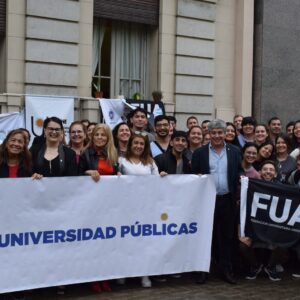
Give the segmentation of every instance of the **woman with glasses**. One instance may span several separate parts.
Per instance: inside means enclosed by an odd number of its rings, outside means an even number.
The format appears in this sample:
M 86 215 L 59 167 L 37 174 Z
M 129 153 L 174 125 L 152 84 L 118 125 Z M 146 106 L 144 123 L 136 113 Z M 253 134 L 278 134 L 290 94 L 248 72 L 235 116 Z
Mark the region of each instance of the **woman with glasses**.
M 70 126 L 69 131 L 70 139 L 69 146 L 76 154 L 76 163 L 79 164 L 80 156 L 87 142 L 86 140 L 87 136 L 87 130 L 85 126 L 83 125 L 81 121 L 74 121 Z
M 30 150 L 32 154 L 33 160 L 33 171 L 46 177 L 74 176 L 78 175 L 78 168 L 76 162 L 76 156 L 75 152 L 71 149 L 63 145 L 64 137 L 64 130 L 62 121 L 56 117 L 45 118 L 43 125 L 44 138 L 45 138 L 43 143 L 33 145 Z M 65 286 L 58 286 L 57 289 L 57 294 L 62 295 L 65 293 Z
M 45 141 L 41 144 L 33 145 L 30 150 L 32 154 L 33 160 L 33 172 L 40 174 L 46 177 L 69 176 L 73 176 L 77 175 L 76 155 L 74 151 L 63 145 L 62 141 L 64 140 L 63 127 L 62 121 L 56 117 L 51 117 L 45 119 L 43 126 Z
M 150 146 L 148 136 L 144 132 L 140 132 L 136 131 L 136 132 L 132 134 L 129 140 L 127 149 L 125 157 L 119 157 L 119 167 L 121 175 L 159 175 L 158 169 L 150 153 Z M 142 276 L 141 279 L 141 285 L 147 288 L 152 286 L 152 282 L 148 276 Z M 125 279 L 119 279 L 118 282 L 123 284 Z

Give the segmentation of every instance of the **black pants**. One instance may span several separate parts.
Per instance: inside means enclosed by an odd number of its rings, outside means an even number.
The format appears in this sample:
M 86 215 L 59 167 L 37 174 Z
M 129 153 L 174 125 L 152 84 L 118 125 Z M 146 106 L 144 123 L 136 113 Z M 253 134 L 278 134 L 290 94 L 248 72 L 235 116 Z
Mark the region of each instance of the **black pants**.
M 231 271 L 232 269 L 232 260 L 233 240 L 235 229 L 235 205 L 230 193 L 225 195 L 219 196 L 216 197 L 216 202 L 214 216 L 213 239 L 213 255 L 217 262 L 219 267 L 222 272 Z

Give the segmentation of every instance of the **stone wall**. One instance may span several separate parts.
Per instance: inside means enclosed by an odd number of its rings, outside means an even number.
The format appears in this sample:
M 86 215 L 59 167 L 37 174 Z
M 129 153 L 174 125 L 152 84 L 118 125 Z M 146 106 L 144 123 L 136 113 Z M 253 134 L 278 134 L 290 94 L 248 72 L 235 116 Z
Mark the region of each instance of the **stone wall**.
M 255 50 L 254 87 L 253 91 L 254 99 L 254 114 L 259 121 L 265 122 L 274 115 L 280 117 L 284 124 L 291 120 L 295 120 L 300 119 L 300 103 L 299 99 L 300 91 L 300 53 L 299 49 L 300 41 L 300 17 L 299 19 L 300 3 L 298 0 L 275 0 L 271 1 L 261 0 L 256 0 L 255 13 Z
M 215 32 L 216 4 L 202 1 L 186 0 L 178 0 L 177 14 L 176 51 L 175 87 L 175 96 L 176 114 L 181 128 L 183 128 L 186 118 L 190 115 L 196 115 L 201 119 L 211 119 L 214 114 L 214 104 L 213 97 L 214 93 L 215 47 Z

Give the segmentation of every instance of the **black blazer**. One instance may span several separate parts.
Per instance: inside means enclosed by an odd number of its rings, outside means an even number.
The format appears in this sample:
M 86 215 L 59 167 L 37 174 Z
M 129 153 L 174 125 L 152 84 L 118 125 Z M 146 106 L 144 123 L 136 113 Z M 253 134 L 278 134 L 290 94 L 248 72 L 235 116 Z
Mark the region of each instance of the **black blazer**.
M 98 158 L 96 154 L 96 152 L 93 148 L 89 147 L 81 154 L 80 159 L 78 173 L 79 171 L 79 175 L 85 175 L 85 171 L 90 170 L 97 170 L 98 168 Z M 116 175 L 119 170 L 119 164 L 117 163 L 112 166 L 114 171 L 113 170 L 113 175 Z
M 226 144 L 227 159 L 227 163 L 228 169 L 227 167 L 228 184 L 229 190 L 233 197 L 235 197 L 240 176 L 244 173 L 241 164 L 241 156 L 240 152 L 238 148 L 230 144 Z M 209 159 L 209 144 L 208 144 L 194 151 L 192 158 L 191 165 L 193 174 L 210 174 Z
M 76 153 L 71 149 L 63 145 L 60 145 L 58 150 L 59 154 L 60 164 L 60 170 L 58 174 L 55 174 L 55 177 L 68 176 L 74 176 L 78 175 L 78 167 L 76 161 Z M 44 175 L 43 158 L 44 158 L 45 148 L 45 144 L 37 144 L 32 146 L 30 150 L 32 154 L 33 173 L 36 173 Z
M 154 159 L 158 167 L 160 173 L 161 172 L 163 171 L 169 174 L 176 174 L 177 164 L 176 157 L 172 154 L 172 150 L 168 150 L 168 151 L 155 157 Z M 191 170 L 190 163 L 187 157 L 186 157 L 184 153 L 182 158 L 183 166 L 183 174 L 191 174 Z

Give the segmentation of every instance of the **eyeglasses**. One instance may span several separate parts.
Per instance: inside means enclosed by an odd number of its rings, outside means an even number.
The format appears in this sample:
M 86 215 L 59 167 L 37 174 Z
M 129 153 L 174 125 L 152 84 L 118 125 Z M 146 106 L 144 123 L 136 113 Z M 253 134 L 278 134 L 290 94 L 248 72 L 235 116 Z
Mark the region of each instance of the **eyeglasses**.
M 59 133 L 61 130 L 61 128 L 57 128 L 47 127 L 46 129 L 50 132 L 52 132 Z
M 145 137 L 146 136 L 148 136 L 147 132 L 143 131 L 134 131 L 134 134 L 139 135 L 141 135 Z
M 169 123 L 165 123 L 167 124 L 156 124 L 155 127 L 160 128 L 166 128 L 170 126 Z
M 71 135 L 81 134 L 84 132 L 80 130 L 76 130 L 78 131 L 71 131 Z

